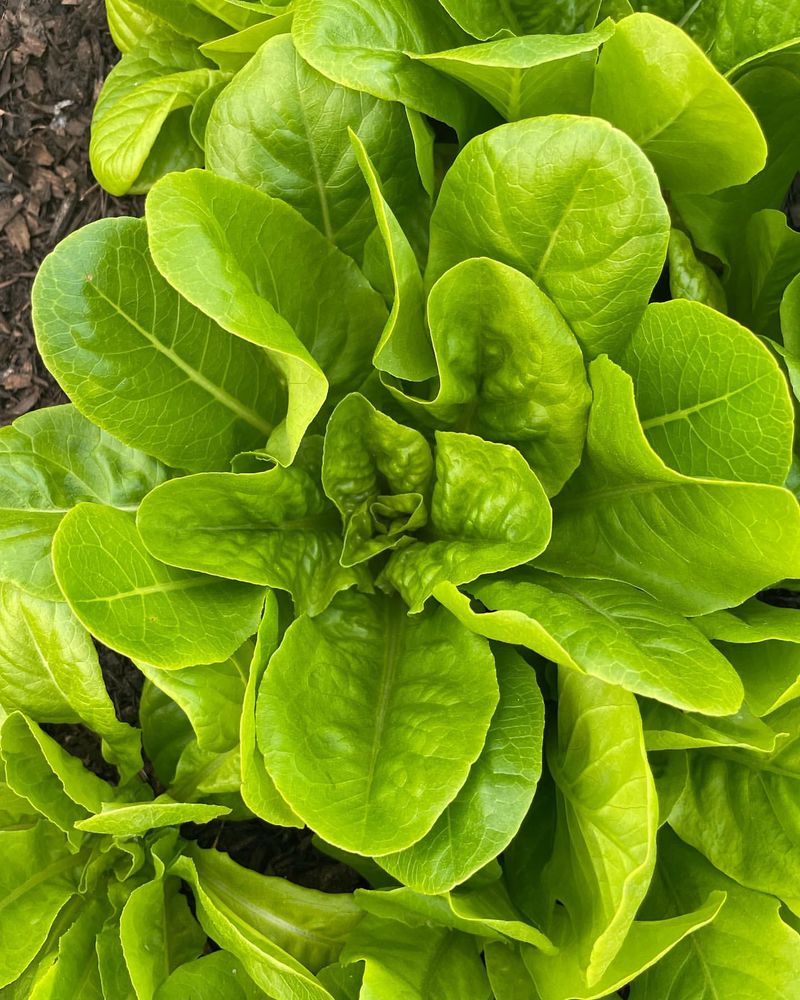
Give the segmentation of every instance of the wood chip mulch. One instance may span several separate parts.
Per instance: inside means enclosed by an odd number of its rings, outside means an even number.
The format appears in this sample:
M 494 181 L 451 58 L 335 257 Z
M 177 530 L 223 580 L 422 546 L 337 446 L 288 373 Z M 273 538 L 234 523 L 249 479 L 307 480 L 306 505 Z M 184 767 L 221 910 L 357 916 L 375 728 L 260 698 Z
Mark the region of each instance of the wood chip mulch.
M 141 213 L 141 199 L 114 199 L 97 186 L 87 162 L 91 111 L 105 76 L 119 56 L 107 32 L 103 0 L 6 0 L 0 0 L 0 275 L 0 426 L 33 408 L 66 401 L 65 396 L 49 376 L 37 355 L 30 320 L 30 287 L 41 260 L 66 234 L 100 217 Z

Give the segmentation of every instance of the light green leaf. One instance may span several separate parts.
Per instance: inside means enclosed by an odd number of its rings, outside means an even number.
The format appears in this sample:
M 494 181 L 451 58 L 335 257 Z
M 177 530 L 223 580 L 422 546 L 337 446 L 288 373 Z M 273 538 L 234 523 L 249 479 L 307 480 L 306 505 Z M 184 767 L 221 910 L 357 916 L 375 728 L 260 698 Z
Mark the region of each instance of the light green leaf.
M 629 138 L 600 120 L 555 115 L 506 125 L 478 137 L 461 153 L 446 176 L 431 221 L 431 246 L 426 279 L 431 284 L 453 265 L 470 257 L 486 256 L 504 262 L 527 274 L 548 294 L 569 323 L 588 356 L 620 349 L 635 329 L 662 268 L 668 244 L 669 219 L 652 166 Z
M 496 1000 L 540 1000 L 532 979 L 525 965 L 519 950 L 502 942 L 488 941 L 484 947 L 484 956 L 488 977 Z
M 468 582 L 483 574 L 497 572 L 528 562 L 545 549 L 551 533 L 551 510 L 542 486 L 519 452 L 512 446 L 490 442 L 469 434 L 438 431 L 436 435 L 435 481 L 431 503 L 430 523 L 422 538 L 392 554 L 384 572 L 385 579 L 397 589 L 413 613 L 420 611 L 437 586 L 447 582 L 456 585 Z
M 633 380 L 638 414 L 649 444 L 669 466 L 684 475 L 784 485 L 791 465 L 795 418 L 787 383 L 772 353 L 749 331 L 709 307 L 694 302 L 674 301 L 649 305 L 641 323 L 620 359 Z M 709 356 L 715 359 L 714 365 L 708 365 Z
M 490 125 L 494 117 L 486 104 L 466 89 L 412 58 L 411 54 L 424 54 L 467 44 L 470 39 L 437 3 L 417 3 L 412 0 L 366 0 L 358 6 L 333 0 L 321 3 L 310 0 L 296 0 L 292 34 L 299 54 L 321 74 L 346 87 L 367 93 L 386 101 L 397 101 L 414 110 L 451 125 L 464 141 Z
M 32 597 L 10 584 L 0 584 L 0 704 L 8 711 L 19 710 L 41 723 L 84 723 L 103 739 L 103 755 L 112 763 L 117 765 L 124 780 L 142 767 L 139 734 L 134 728 L 117 720 L 114 708 L 105 686 L 96 651 L 89 636 L 63 601 L 51 602 Z
M 709 192 L 743 183 L 761 170 L 766 161 L 767 147 L 756 117 L 734 88 L 726 81 L 682 29 L 650 14 L 638 13 L 619 22 L 613 35 L 604 45 L 597 65 L 591 113 L 606 119 L 629 135 L 650 158 L 664 187 L 672 191 Z
M 572 0 L 568 3 L 537 3 L 532 0 L 505 0 L 497 4 L 487 4 L 481 0 L 443 0 L 443 5 L 465 30 L 479 39 L 489 38 L 498 34 L 506 36 L 510 33 L 518 35 L 539 35 L 549 33 L 566 34 L 579 30 L 596 4 L 596 0 Z
M 800 936 L 779 918 L 779 900 L 743 888 L 724 876 L 666 829 L 658 842 L 659 862 L 651 891 L 643 907 L 643 916 L 664 917 L 699 905 L 706 893 L 724 890 L 728 899 L 713 922 L 676 947 L 631 986 L 631 1000 L 676 1000 L 690 996 L 699 1000 L 749 1000 L 757 996 L 790 1000 L 800 978 Z
M 276 392 L 274 372 L 262 350 L 227 333 L 184 300 L 158 274 L 149 255 L 145 221 L 124 218 L 99 221 L 68 237 L 47 257 L 38 274 L 32 294 L 37 343 L 47 365 L 80 411 L 112 434 L 174 466 L 198 471 L 225 468 L 235 453 L 262 445 L 270 434 L 283 394 Z M 134 492 L 125 502 L 125 506 L 140 499 Z
M 137 43 L 150 29 L 169 27 L 179 34 L 199 42 L 204 42 L 227 33 L 231 29 L 222 21 L 190 0 L 115 0 L 111 0 L 107 5 L 107 16 L 115 43 L 125 53 L 134 46 L 129 42 Z
M 246 974 L 244 964 L 227 951 L 217 951 L 180 966 L 167 978 L 155 994 L 154 1000 L 223 1000 L 263 1000 L 264 994 Z
M 448 589 L 437 590 L 436 596 L 470 629 L 498 641 L 523 645 L 559 664 L 679 708 L 714 715 L 727 715 L 739 710 L 744 692 L 734 669 L 693 624 L 639 590 L 625 584 L 607 580 L 581 580 L 524 569 L 495 581 L 482 581 L 467 588 L 491 611 L 482 615 L 472 611 L 466 598 Z
M 360 1000 L 385 1000 L 389 996 L 409 1000 L 489 1000 L 490 989 L 485 970 L 470 936 L 453 931 L 427 927 L 412 928 L 393 920 L 386 921 L 367 916 L 350 937 L 342 957 L 343 962 L 366 962 Z
M 635 921 L 619 953 L 600 980 L 593 984 L 588 984 L 581 972 L 574 951 L 564 951 L 554 958 L 549 958 L 531 949 L 524 952 L 524 960 L 540 992 L 541 1000 L 597 1000 L 610 997 L 641 974 L 689 936 L 712 923 L 725 903 L 725 893 L 713 891 L 700 908 L 687 914 L 658 921 Z
M 239 793 L 241 782 L 241 761 L 238 747 L 221 754 L 199 748 L 195 739 L 191 739 L 183 748 L 176 766 L 174 779 L 168 790 L 169 796 L 182 802 L 210 802 L 230 810 L 232 820 L 249 819 L 249 813 L 243 808 Z
M 291 37 L 285 34 L 267 41 L 214 105 L 206 134 L 207 167 L 216 173 L 244 183 L 287 202 L 344 252 L 360 262 L 365 240 L 375 227 L 375 214 L 347 132 L 352 128 L 372 159 L 389 204 L 393 206 L 402 225 L 424 211 L 428 199 L 419 180 L 413 140 L 403 105 L 376 99 L 341 86 L 324 77 L 297 55 Z
M 137 1000 L 152 1000 L 156 992 L 174 970 L 184 963 L 196 959 L 202 953 L 206 935 L 192 915 L 186 896 L 181 893 L 179 879 L 161 877 L 139 886 L 133 890 L 123 908 L 120 919 L 120 935 L 123 953 L 137 996 Z
M 559 969 L 574 960 L 590 987 L 604 976 L 623 945 L 640 904 L 646 894 L 654 867 L 658 808 L 654 783 L 647 761 L 641 722 L 635 698 L 629 693 L 592 678 L 563 669 L 559 671 L 558 743 L 548 750 L 548 764 L 555 781 L 558 803 L 557 824 L 552 856 L 541 872 L 543 914 L 549 909 L 543 930 L 574 954 L 558 962 Z
M 247 642 L 227 659 L 218 663 L 190 666 L 177 670 L 167 670 L 142 662 L 135 664 L 140 671 L 183 709 L 191 723 L 201 749 L 222 753 L 237 746 L 239 738 L 239 727 L 250 659 L 252 655 L 252 643 Z
M 687 225 L 708 250 L 729 261 L 740 243 L 742 225 L 752 213 L 765 209 L 782 209 L 785 197 L 796 172 L 796 165 L 800 156 L 800 136 L 791 119 L 792 111 L 800 97 L 800 46 L 797 42 L 756 57 L 730 73 L 729 78 L 757 117 L 768 146 L 767 163 L 763 170 L 745 184 L 722 190 L 711 196 L 677 195 L 674 204 Z
M 305 431 L 325 399 L 329 382 L 334 402 L 350 388 L 355 388 L 369 372 L 369 359 L 387 315 L 382 299 L 369 285 L 353 261 L 338 250 L 290 205 L 241 184 L 201 170 L 165 178 L 151 191 L 146 207 L 152 253 L 158 268 L 179 291 L 231 333 L 263 347 L 288 388 L 287 417 L 271 432 L 269 454 L 284 465 L 290 464 Z M 314 296 L 297 274 L 297 259 L 314 275 Z
M 776 4 L 768 0 L 716 0 L 710 5 L 710 13 L 715 14 L 713 41 L 710 53 L 716 64 L 726 71 L 754 55 L 786 41 L 800 36 L 800 12 L 791 4 Z
M 200 47 L 200 52 L 207 58 L 213 60 L 223 71 L 236 73 L 248 63 L 266 41 L 290 31 L 293 17 L 293 13 L 289 12 L 258 22 L 226 36 L 207 42 Z
M 93 504 L 80 504 L 64 518 L 54 538 L 53 555 L 57 580 L 70 606 L 83 625 L 102 642 L 135 659 L 170 668 L 217 662 L 232 654 L 256 629 L 263 603 L 263 590 L 249 585 L 225 581 L 168 567 L 152 558 L 139 537 L 131 514 Z
M 195 41 L 185 38 L 169 29 L 153 29 L 141 38 L 110 72 L 95 106 L 92 122 L 90 152 L 92 171 L 102 186 L 115 195 L 147 189 L 136 180 L 147 167 L 148 156 L 157 153 L 154 148 L 162 128 L 171 113 L 190 107 L 198 96 L 222 77 L 199 52 Z M 195 148 L 194 165 L 202 162 L 202 155 L 185 127 L 182 134 L 175 138 Z
M 428 317 L 438 371 L 438 387 L 430 400 L 394 389 L 394 394 L 418 419 L 436 426 L 474 433 L 484 438 L 514 445 L 531 465 L 549 495 L 556 494 L 579 464 L 585 436 L 590 397 L 580 348 L 566 322 L 547 296 L 527 276 L 508 266 L 486 258 L 465 260 L 445 273 L 432 288 L 428 302 Z
M 777 896 L 795 911 L 800 911 L 800 763 L 798 757 L 798 706 L 795 702 L 780 709 L 769 718 L 769 724 L 777 733 L 792 734 L 779 739 L 775 751 L 767 754 L 738 750 L 699 750 L 688 753 L 688 778 L 681 795 L 668 817 L 669 824 L 682 839 L 705 855 L 715 867 L 744 886 Z
M 589 421 L 586 452 L 581 467 L 554 504 L 554 525 L 552 542 L 539 563 L 546 569 L 577 576 L 615 578 L 638 586 L 683 614 L 697 615 L 734 605 L 778 580 L 800 576 L 800 510 L 792 493 L 779 487 L 689 478 L 669 469 L 651 449 L 638 422 L 631 378 L 605 357 L 594 361 L 590 368 L 594 399 Z
M 782 297 L 779 314 L 781 331 L 783 342 L 788 351 L 796 355 L 800 353 L 800 273 L 788 285 Z
M 240 721 L 241 782 L 240 793 L 245 804 L 257 816 L 275 825 L 301 828 L 305 825 L 280 795 L 266 768 L 263 756 L 257 744 L 256 725 L 256 703 L 258 691 L 269 661 L 279 644 L 278 606 L 274 593 L 268 590 L 262 620 L 259 626 L 255 648 L 250 665 Z
M 800 271 L 800 234 L 791 229 L 783 212 L 772 210 L 763 210 L 752 216 L 743 233 L 740 229 L 726 286 L 731 315 L 754 332 L 780 340 L 780 305 L 787 287 Z
M 112 917 L 101 930 L 96 939 L 96 948 L 100 975 L 104 998 L 112 997 L 116 1000 L 137 1000 L 136 995 L 125 960 L 122 946 L 118 919 Z
M 609 20 L 596 29 L 572 35 L 532 33 L 519 38 L 505 38 L 415 57 L 445 74 L 464 83 L 483 97 L 509 122 L 550 114 L 589 114 L 598 48 L 612 36 L 615 27 Z
M 43 819 L 36 824 L 20 829 L 0 832 L 0 851 L 3 861 L 0 871 L 0 938 L 4 944 L 0 952 L 0 987 L 13 983 L 34 958 L 45 941 L 60 910 L 77 891 L 82 871 L 88 858 L 86 851 L 77 854 L 70 852 L 64 834 Z
M 151 554 L 170 565 L 240 581 L 290 591 L 299 613 L 317 614 L 325 608 L 337 592 L 357 584 L 369 589 L 371 584 L 364 572 L 341 567 L 339 560 L 342 550 L 340 516 L 324 494 L 320 482 L 321 449 L 317 439 L 303 446 L 297 461 L 289 468 L 278 467 L 259 473 L 212 473 L 176 479 L 151 493 L 143 502 L 137 522 L 142 540 Z
M 530 805 L 541 771 L 542 738 L 544 726 L 544 706 L 533 669 L 514 651 L 504 646 L 495 649 L 500 698 L 488 731 L 485 744 L 465 783 L 426 835 L 405 851 L 380 857 L 380 865 L 406 885 L 423 893 L 444 892 L 463 882 L 504 850 L 517 831 Z
M 327 893 L 296 885 L 282 878 L 264 876 L 240 866 L 220 851 L 191 848 L 190 853 L 204 890 L 213 896 L 217 905 L 246 919 L 249 925 L 314 973 L 337 960 L 347 937 L 362 918 L 362 911 L 350 894 Z
M 750 711 L 746 704 L 736 714 L 713 719 L 690 712 L 683 712 L 657 702 L 640 701 L 640 705 L 645 733 L 645 740 L 648 751 L 693 749 L 703 747 L 733 746 L 755 751 L 770 752 L 776 747 L 776 733 Z
M 263 679 L 257 707 L 258 740 L 268 769 L 281 795 L 314 830 L 334 845 L 359 854 L 384 855 L 407 847 L 423 836 L 466 781 L 469 770 L 481 751 L 498 698 L 493 659 L 486 643 L 471 635 L 441 608 L 411 619 L 401 601 L 383 595 L 372 597 L 348 593 L 339 595 L 329 609 L 316 619 L 300 618 L 290 626 Z
M 72 406 L 57 406 L 28 413 L 0 431 L 0 578 L 10 581 L 29 593 L 50 600 L 60 599 L 60 592 L 52 574 L 50 547 L 53 534 L 64 513 L 81 501 L 99 502 L 124 509 L 134 509 L 146 493 L 168 477 L 168 470 L 157 461 L 124 445 L 91 423 Z
M 330 992 L 336 1000 L 359 1000 L 363 977 L 363 966 L 359 964 L 345 966 L 340 963 L 335 963 L 321 970 L 318 975 L 319 980 Z
M 510 900 L 502 879 L 486 885 L 474 888 L 468 886 L 439 895 L 425 895 L 404 887 L 381 892 L 356 889 L 355 896 L 358 905 L 375 916 L 398 921 L 413 927 L 433 926 L 450 928 L 484 939 L 519 942 L 529 944 L 552 954 L 558 950 L 539 930 L 525 921 Z
M 274 924 L 266 935 L 260 922 L 254 924 L 252 915 L 240 899 L 234 897 L 235 906 L 231 908 L 229 895 L 220 896 L 214 884 L 209 884 L 199 875 L 193 860 L 184 856 L 177 859 L 171 870 L 190 884 L 195 899 L 198 918 L 203 927 L 216 943 L 233 954 L 244 966 L 248 974 L 261 989 L 276 1000 L 333 1000 L 332 996 L 307 969 L 273 940 Z
M 349 134 L 355 157 L 368 187 L 379 233 L 387 256 L 393 287 L 393 298 L 391 310 L 373 357 L 375 367 L 395 377 L 420 382 L 432 376 L 436 369 L 431 346 L 425 325 L 425 290 L 415 252 L 401 225 L 384 196 L 381 180 L 359 136 L 350 129 Z
M 328 422 L 322 466 L 322 481 L 325 491 L 338 508 L 345 526 L 344 546 L 341 552 L 341 564 L 350 566 L 409 542 L 408 533 L 424 526 L 427 520 L 426 500 L 433 471 L 433 460 L 429 445 L 421 433 L 398 423 L 377 409 L 361 394 L 350 394 L 338 405 Z
M 158 688 L 145 679 L 140 699 L 139 710 L 139 721 L 142 731 L 142 740 L 145 751 L 162 786 L 167 788 L 173 780 L 179 759 L 186 746 L 193 740 L 194 734 L 190 721 L 181 708 Z
M 68 835 L 71 842 L 77 845 L 84 839 L 74 832 L 74 824 L 92 812 L 99 811 L 103 799 L 113 799 L 116 793 L 114 788 L 85 768 L 80 760 L 67 752 L 51 737 L 20 713 L 14 712 L 5 719 L 0 730 L 0 750 L 5 766 L 5 777 L 10 788 L 18 795 L 28 800 L 35 809 Z
M 86 901 L 73 921 L 59 937 L 56 954 L 43 975 L 37 976 L 35 984 L 28 994 L 31 1000 L 58 1000 L 62 997 L 79 997 L 83 1000 L 105 1000 L 95 942 L 110 908 L 108 902 L 101 897 Z M 46 968 L 46 961 L 41 961 L 41 969 Z
M 699 258 L 688 236 L 680 230 L 673 228 L 670 234 L 668 257 L 670 292 L 674 299 L 686 299 L 700 302 L 722 313 L 727 313 L 727 298 L 718 275 L 712 270 L 710 266 Z
M 96 814 L 77 823 L 77 828 L 92 833 L 102 833 L 120 836 L 140 836 L 152 830 L 170 826 L 178 826 L 184 823 L 205 823 L 231 812 L 226 807 L 172 801 L 168 796 L 162 796 L 152 802 L 143 802 L 131 804 L 102 803 L 102 811 L 98 809 Z

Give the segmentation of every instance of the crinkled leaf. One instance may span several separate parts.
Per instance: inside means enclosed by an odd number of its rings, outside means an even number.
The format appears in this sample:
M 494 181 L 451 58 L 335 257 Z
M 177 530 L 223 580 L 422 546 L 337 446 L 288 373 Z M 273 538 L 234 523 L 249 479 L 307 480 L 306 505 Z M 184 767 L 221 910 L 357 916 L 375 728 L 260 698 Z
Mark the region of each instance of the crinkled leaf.
M 83 625 L 102 642 L 135 659 L 170 668 L 217 662 L 232 654 L 256 629 L 264 599 L 262 588 L 175 569 L 156 561 L 145 549 L 130 513 L 86 503 L 77 505 L 63 520 L 54 538 L 53 555 L 57 580 L 70 606 Z
M 340 516 L 324 494 L 320 482 L 320 448 L 316 440 L 304 446 L 297 461 L 289 468 L 276 467 L 263 473 L 213 473 L 176 479 L 151 493 L 142 504 L 137 523 L 143 542 L 152 555 L 168 564 L 233 580 L 279 588 L 292 594 L 298 613 L 317 614 L 325 608 L 336 593 L 357 583 L 369 589 L 369 580 L 362 571 L 344 568 L 339 562 L 342 548 Z
M 395 390 L 396 397 L 419 419 L 439 426 L 474 433 L 486 439 L 513 444 L 530 463 L 549 495 L 556 494 L 578 465 L 583 447 L 590 397 L 580 347 L 564 319 L 546 295 L 524 274 L 496 261 L 480 257 L 457 264 L 435 283 L 428 300 L 428 316 L 438 371 L 438 388 L 429 400 Z
M 472 141 L 447 173 L 432 218 L 427 280 L 432 283 L 453 265 L 470 257 L 486 256 L 515 267 L 532 278 L 548 294 L 569 323 L 588 356 L 620 349 L 635 329 L 662 268 L 668 244 L 669 219 L 652 166 L 629 138 L 600 120 L 555 115 L 502 126 Z
M 528 562 L 545 549 L 551 533 L 551 509 L 542 486 L 519 452 L 511 446 L 487 441 L 469 434 L 439 431 L 436 435 L 435 482 L 432 497 L 429 524 L 420 539 L 392 554 L 385 570 L 385 577 L 399 592 L 414 614 L 420 610 L 438 585 L 449 583 L 457 585 L 468 582 L 483 574 L 497 572 Z
M 118 438 L 177 467 L 198 471 L 225 468 L 237 452 L 262 445 L 271 432 L 281 400 L 272 368 L 262 350 L 231 335 L 179 296 L 156 271 L 149 254 L 145 221 L 125 218 L 101 220 L 66 238 L 43 263 L 33 289 L 33 316 L 38 346 L 50 370 L 82 413 Z
M 686 299 L 700 302 L 722 313 L 727 313 L 727 298 L 718 275 L 712 268 L 699 257 L 689 237 L 681 230 L 672 228 L 670 235 L 668 261 L 671 294 L 674 299 Z
M 287 203 L 237 182 L 200 170 L 165 178 L 151 191 L 146 208 L 152 253 L 159 270 L 187 298 L 232 333 L 262 347 L 287 387 L 286 417 L 270 433 L 269 454 L 285 466 L 291 462 L 304 432 L 324 401 L 330 384 L 333 400 L 360 383 L 369 371 L 369 358 L 385 320 L 385 306 L 353 262 Z M 307 283 L 298 279 L 297 260 L 314 279 L 314 294 L 309 296 Z
M 380 858 L 380 865 L 406 885 L 425 893 L 446 891 L 463 882 L 502 851 L 516 833 L 530 805 L 541 772 L 542 738 L 544 726 L 544 706 L 533 669 L 514 651 L 499 645 L 495 650 L 500 699 L 491 721 L 484 746 L 465 783 L 426 835 L 406 850 Z
M 684 614 L 697 615 L 734 605 L 777 580 L 800 575 L 800 510 L 793 495 L 781 487 L 689 478 L 669 469 L 649 446 L 636 414 L 632 379 L 605 357 L 592 362 L 590 371 L 595 400 L 590 414 L 586 451 L 581 467 L 554 503 L 553 541 L 539 561 L 543 567 L 563 574 L 618 579 L 636 585 Z
M 313 69 L 296 52 L 290 35 L 281 35 L 266 42 L 215 103 L 206 133 L 207 167 L 220 175 L 240 181 L 289 203 L 342 251 L 360 261 L 365 241 L 376 225 L 368 190 L 347 134 L 351 128 L 363 144 L 382 182 L 384 194 L 402 224 L 424 210 L 427 199 L 419 179 L 412 136 L 403 105 L 380 100 L 336 84 Z
M 269 771 L 281 795 L 312 828 L 332 844 L 360 854 L 383 855 L 409 846 L 426 834 L 444 808 L 453 800 L 482 748 L 498 698 L 493 659 L 487 644 L 469 633 L 441 608 L 410 619 L 401 601 L 384 595 L 372 597 L 347 593 L 338 596 L 329 609 L 316 619 L 300 618 L 292 624 L 264 676 L 257 705 L 258 740 Z
M 359 394 L 351 394 L 339 404 L 328 422 L 322 468 L 322 481 L 325 491 L 339 510 L 345 525 L 344 544 L 341 554 L 341 562 L 348 567 L 409 541 L 408 534 L 424 526 L 427 520 L 426 500 L 433 471 L 433 460 L 428 443 L 420 432 L 400 424 L 374 407 L 367 399 Z

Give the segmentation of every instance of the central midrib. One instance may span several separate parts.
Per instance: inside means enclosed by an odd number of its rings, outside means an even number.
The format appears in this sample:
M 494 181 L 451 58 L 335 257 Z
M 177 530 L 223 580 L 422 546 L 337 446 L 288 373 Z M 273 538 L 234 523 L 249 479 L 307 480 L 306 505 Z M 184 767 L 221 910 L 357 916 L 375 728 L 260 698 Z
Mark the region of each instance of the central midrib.
M 127 313 L 101 290 L 98 285 L 88 282 L 100 298 L 113 308 L 117 314 L 121 317 L 159 352 L 188 376 L 191 380 L 234 414 L 268 437 L 274 429 L 272 425 L 221 387 L 217 386 L 170 348 L 165 345 Z

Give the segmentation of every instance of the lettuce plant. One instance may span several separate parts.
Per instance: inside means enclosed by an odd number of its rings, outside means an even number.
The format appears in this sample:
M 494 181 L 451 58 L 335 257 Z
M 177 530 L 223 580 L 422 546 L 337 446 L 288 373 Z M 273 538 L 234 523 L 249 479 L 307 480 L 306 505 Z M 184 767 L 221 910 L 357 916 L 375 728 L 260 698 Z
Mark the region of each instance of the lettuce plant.
M 80 964 L 96 997 L 274 997 L 280 1000 L 594 1000 L 628 987 L 631 1000 L 794 996 L 800 976 L 800 700 L 800 512 L 794 442 L 800 375 L 800 238 L 781 211 L 800 158 L 793 118 L 800 95 L 800 16 L 765 1 L 480 4 L 469 0 L 302 0 L 270 5 L 240 0 L 109 0 L 109 23 L 124 54 L 98 101 L 91 140 L 94 172 L 111 192 L 148 191 L 144 217 L 100 221 L 66 238 L 41 266 L 32 297 L 38 347 L 72 404 L 25 416 L 0 434 L 0 747 L 6 783 L 0 793 L 11 902 L 0 906 L 0 929 L 42 919 L 0 962 L 8 996 L 54 997 L 74 990 Z M 221 816 L 313 831 L 319 849 L 352 866 L 364 882 L 353 894 L 326 895 L 250 872 L 171 828 Z M 138 730 L 118 722 L 103 684 L 93 638 L 130 657 L 146 678 Z M 95 731 L 120 782 L 104 785 L 63 752 L 40 725 L 79 722 Z

